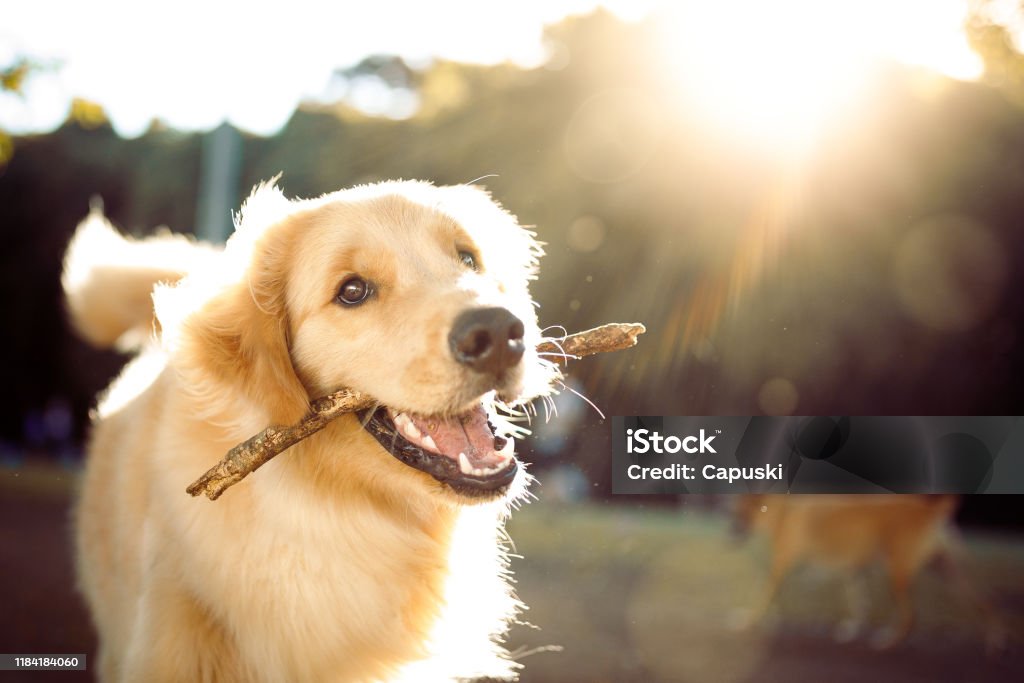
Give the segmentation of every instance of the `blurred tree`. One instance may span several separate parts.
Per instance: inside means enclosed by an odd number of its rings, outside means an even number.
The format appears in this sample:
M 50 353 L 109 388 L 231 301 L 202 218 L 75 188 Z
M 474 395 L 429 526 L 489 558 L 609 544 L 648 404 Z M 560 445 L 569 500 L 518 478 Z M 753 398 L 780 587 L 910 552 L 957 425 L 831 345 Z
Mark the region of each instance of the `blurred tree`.
M 624 23 L 603 12 L 568 20 L 548 31 L 553 62 L 531 70 L 438 61 L 418 69 L 386 56 L 369 60 L 349 73 L 415 92 L 421 108 L 405 119 L 369 116 L 338 91 L 338 102 L 303 104 L 277 136 L 245 136 L 238 203 L 254 184 L 283 171 L 282 186 L 289 196 L 314 196 L 345 186 L 389 178 L 424 178 L 449 185 L 479 179 L 547 244 L 541 278 L 533 285 L 542 324 L 579 329 L 610 320 L 641 320 L 650 330 L 638 350 L 573 365 L 572 378 L 608 414 L 757 414 L 772 405 L 770 388 L 784 387 L 794 409 L 804 414 L 1018 414 L 1024 407 L 1024 390 L 1014 378 L 1024 373 L 1024 352 L 1017 341 L 1024 324 L 1024 304 L 1011 295 L 1024 284 L 1024 239 L 1019 188 L 1024 181 L 1024 114 L 991 85 L 950 81 L 933 93 L 914 86 L 918 72 L 893 66 L 870 85 L 865 110 L 829 131 L 799 177 L 779 177 L 778 166 L 725 134 L 711 135 L 699 123 L 650 43 L 651 22 Z M 188 232 L 195 217 L 200 137 L 155 126 L 136 140 L 120 140 L 89 103 L 80 103 L 66 124 L 52 134 L 18 139 L 19 151 L 0 180 L 0 280 L 8 326 L 19 333 L 0 337 L 0 354 L 23 362 L 2 365 L 0 383 L 23 404 L 0 416 L 3 434 L 17 434 L 19 409 L 43 404 L 56 391 L 73 397 L 80 417 L 117 361 L 97 362 L 66 330 L 57 283 L 62 249 L 93 194 L 100 194 L 117 225 L 139 234 L 161 223 Z M 1007 279 L 990 292 L 995 307 L 969 330 L 951 332 L 929 328 L 906 310 L 894 286 L 895 255 L 928 231 L 931 217 L 964 214 L 994 244 Z M 974 287 L 996 287 L 962 269 L 935 267 L 929 272 L 950 273 L 949 291 L 970 298 Z M 588 472 L 602 468 L 582 449 L 580 466 Z M 936 254 L 975 254 L 938 243 Z
M 376 78 L 393 88 L 415 88 L 421 74 L 410 67 L 401 57 L 393 55 L 370 55 L 351 67 L 336 70 L 335 76 L 348 80 L 366 77 Z
M 1017 41 L 1024 39 L 1018 32 L 1024 31 L 1024 2 L 1009 2 L 1005 0 L 971 0 L 965 29 L 972 49 L 982 58 L 985 68 L 985 80 L 1005 93 L 1008 98 L 1018 106 L 1024 107 L 1024 57 Z
M 29 73 L 32 69 L 32 64 L 27 58 L 20 58 L 14 64 L 0 70 L 0 89 L 17 93 L 21 93 L 23 85 Z
M 31 69 L 31 64 L 26 58 L 19 58 L 11 65 L 0 68 L 0 93 L 7 92 L 21 95 L 24 82 Z M 7 163 L 13 154 L 13 141 L 8 133 L 0 126 L 0 168 Z
M 41 71 L 54 67 L 26 57 L 18 57 L 10 64 L 6 66 L 0 66 L 0 96 L 4 93 L 10 93 L 23 98 L 25 84 L 32 75 Z M 14 152 L 14 145 L 11 136 L 5 131 L 0 121 L 0 169 L 11 159 Z
M 69 111 L 68 120 L 73 121 L 83 129 L 90 130 L 98 128 L 102 126 L 109 126 L 109 120 L 102 106 L 96 103 L 83 98 L 75 97 L 72 101 Z

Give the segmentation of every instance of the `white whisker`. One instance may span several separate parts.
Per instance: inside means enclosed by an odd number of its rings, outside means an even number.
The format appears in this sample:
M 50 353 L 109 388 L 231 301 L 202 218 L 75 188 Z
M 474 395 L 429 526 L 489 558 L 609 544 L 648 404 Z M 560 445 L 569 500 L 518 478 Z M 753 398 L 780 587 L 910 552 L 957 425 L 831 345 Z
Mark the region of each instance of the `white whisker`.
M 376 412 L 382 405 L 379 401 L 376 401 L 370 410 L 368 410 L 365 418 L 361 422 L 361 427 L 365 428 Z
M 557 417 L 558 413 L 557 410 L 557 406 L 554 400 L 551 396 L 544 396 L 542 400 L 545 410 L 545 418 L 546 422 L 550 422 L 553 417 Z
M 472 185 L 478 181 L 490 178 L 496 178 L 500 176 L 497 174 L 486 174 L 475 179 L 463 184 L 466 185 Z
M 559 384 L 564 388 L 568 390 L 576 395 L 582 399 L 593 408 L 602 419 L 606 419 L 606 417 L 602 411 L 588 398 L 581 393 L 575 390 L 571 387 L 567 385 L 563 382 L 559 381 Z
M 544 357 L 554 357 L 558 358 L 571 359 L 575 360 L 580 358 L 579 356 L 565 353 L 547 352 L 538 352 L 537 356 Z
M 562 652 L 565 648 L 560 645 L 546 645 L 527 649 L 525 645 L 509 653 L 510 658 L 517 661 L 536 654 L 547 652 Z
M 545 336 L 549 329 L 550 330 L 557 329 L 562 331 L 562 336 L 555 338 L 544 337 L 544 341 L 549 341 L 564 340 L 568 336 L 568 332 L 566 328 L 560 325 L 554 325 L 548 327 L 541 330 L 541 334 Z

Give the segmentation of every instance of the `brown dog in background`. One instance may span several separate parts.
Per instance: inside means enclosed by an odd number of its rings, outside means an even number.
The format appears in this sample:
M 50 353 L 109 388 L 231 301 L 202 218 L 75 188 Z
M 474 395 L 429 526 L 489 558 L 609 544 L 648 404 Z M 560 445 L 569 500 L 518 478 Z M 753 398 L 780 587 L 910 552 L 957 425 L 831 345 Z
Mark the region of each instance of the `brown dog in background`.
M 737 531 L 758 531 L 767 536 L 771 550 L 771 565 L 766 589 L 739 626 L 748 627 L 763 618 L 787 575 L 799 565 L 803 564 L 840 570 L 854 574 L 876 562 L 882 563 L 895 608 L 894 622 L 878 634 L 872 643 L 883 649 L 905 639 L 913 626 L 915 614 L 912 587 L 922 570 L 933 560 L 942 559 L 961 592 L 985 617 L 987 624 L 987 645 L 990 650 L 1000 648 L 1004 635 L 993 612 L 969 582 L 961 567 L 963 551 L 951 522 L 958 505 L 958 497 L 949 495 L 749 495 L 740 499 L 733 513 Z M 853 639 L 865 624 L 866 599 L 861 595 L 850 605 L 852 618 L 837 625 L 836 636 L 840 641 Z M 857 587 L 854 575 L 845 585 L 850 589 Z

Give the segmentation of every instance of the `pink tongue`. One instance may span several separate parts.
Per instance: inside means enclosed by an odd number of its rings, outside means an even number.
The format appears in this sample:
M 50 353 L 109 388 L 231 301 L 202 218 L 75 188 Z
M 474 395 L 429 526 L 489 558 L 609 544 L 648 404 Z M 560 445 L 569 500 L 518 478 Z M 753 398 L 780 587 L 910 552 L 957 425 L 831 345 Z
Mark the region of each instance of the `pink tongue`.
M 474 466 L 498 464 L 506 459 L 494 451 L 494 436 L 487 422 L 487 415 L 481 406 L 470 412 L 453 418 L 444 419 L 409 416 L 417 428 L 424 434 L 429 434 L 442 454 L 457 460 L 460 453 L 465 453 Z

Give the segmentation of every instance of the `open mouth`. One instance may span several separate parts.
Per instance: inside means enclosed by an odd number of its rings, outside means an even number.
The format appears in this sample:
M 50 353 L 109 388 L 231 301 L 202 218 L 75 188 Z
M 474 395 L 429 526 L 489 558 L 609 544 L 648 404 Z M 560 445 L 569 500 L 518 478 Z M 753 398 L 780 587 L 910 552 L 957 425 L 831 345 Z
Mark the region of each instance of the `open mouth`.
M 518 467 L 513 451 L 513 440 L 496 435 L 483 407 L 479 405 L 468 412 L 452 417 L 421 416 L 384 407 L 377 408 L 367 420 L 367 411 L 359 415 L 365 427 L 389 453 L 405 464 L 424 472 L 461 494 L 471 497 L 487 497 L 502 494 L 514 480 Z

